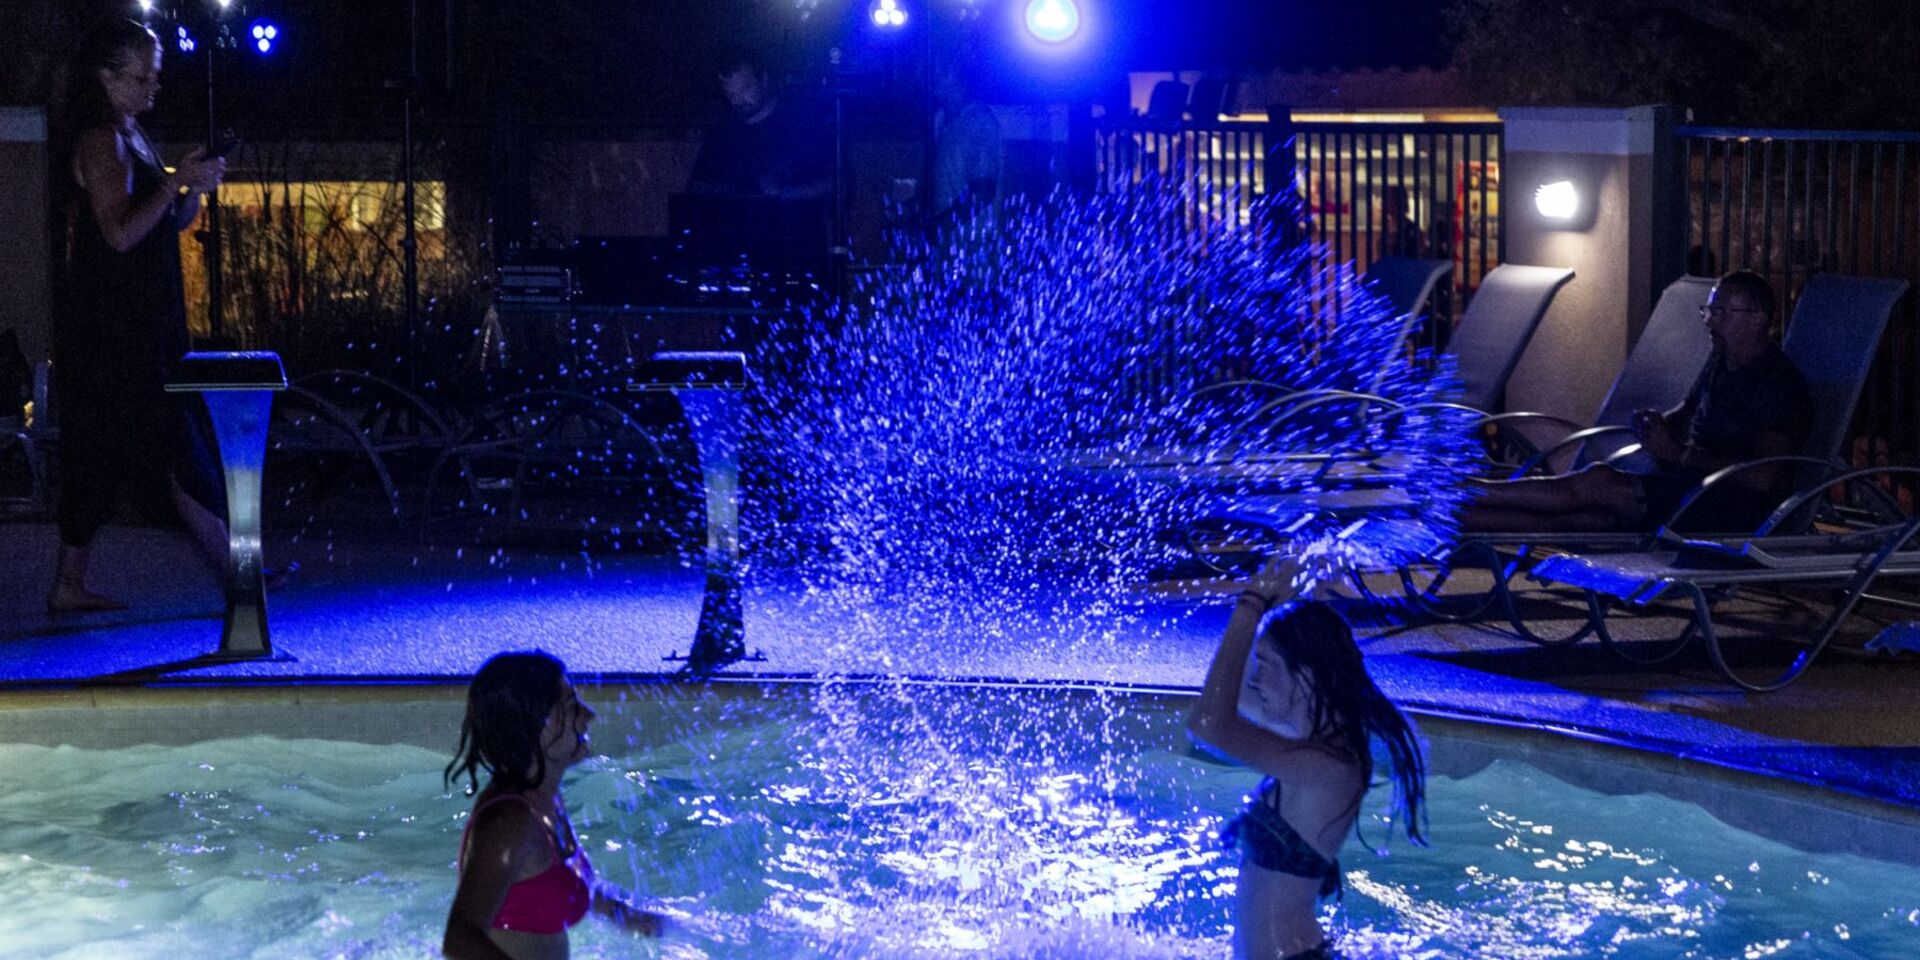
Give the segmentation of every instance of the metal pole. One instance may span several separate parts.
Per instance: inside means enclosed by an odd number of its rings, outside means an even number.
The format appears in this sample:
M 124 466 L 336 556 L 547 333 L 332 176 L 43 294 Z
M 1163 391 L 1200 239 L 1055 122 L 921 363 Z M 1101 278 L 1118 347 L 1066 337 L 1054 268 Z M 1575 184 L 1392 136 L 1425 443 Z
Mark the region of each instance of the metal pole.
M 208 283 L 208 316 L 210 337 L 217 341 L 224 337 L 223 305 L 222 220 L 217 186 L 205 197 L 208 222 L 207 237 L 203 250 L 207 261 Z M 217 29 L 207 39 L 205 56 L 206 68 L 206 143 L 209 150 L 219 141 L 217 134 L 215 89 L 215 51 L 221 42 Z
M 418 389 L 417 362 L 419 349 L 417 339 L 417 306 L 418 291 L 415 168 L 413 125 L 414 103 L 419 81 L 418 58 L 418 0 L 410 0 L 408 26 L 409 54 L 408 72 L 403 97 L 403 202 L 404 234 L 402 243 L 404 314 L 407 342 L 406 366 L 410 388 Z

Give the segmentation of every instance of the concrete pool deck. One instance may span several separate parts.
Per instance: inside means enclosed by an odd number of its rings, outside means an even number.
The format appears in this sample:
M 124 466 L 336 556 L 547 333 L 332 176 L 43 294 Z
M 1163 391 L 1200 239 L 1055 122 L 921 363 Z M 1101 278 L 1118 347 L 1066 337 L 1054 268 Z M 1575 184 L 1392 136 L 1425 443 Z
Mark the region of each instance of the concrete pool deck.
M 665 656 L 687 651 L 700 600 L 700 572 L 661 556 L 606 557 L 417 545 L 411 539 L 272 542 L 269 556 L 303 563 L 299 577 L 270 601 L 274 642 L 284 660 L 214 664 L 194 660 L 218 645 L 219 597 L 180 535 L 150 528 L 109 527 L 97 548 L 98 587 L 132 604 L 126 612 L 49 617 L 42 606 L 56 537 L 48 524 L 0 524 L 0 552 L 8 572 L 0 596 L 0 692 L 14 702 L 65 688 L 301 685 L 364 682 L 459 683 L 493 651 L 539 646 L 561 656 L 576 673 L 610 680 L 653 677 L 676 669 Z M 1415 708 L 1539 727 L 1777 776 L 1920 810 L 1920 661 L 1876 662 L 1825 656 L 1798 683 L 1772 694 L 1747 694 L 1718 679 L 1697 649 L 1660 668 L 1641 668 L 1619 661 L 1591 641 L 1566 649 L 1538 649 L 1495 627 L 1417 623 L 1362 630 L 1371 668 L 1389 694 Z M 1145 592 L 1120 599 L 1132 614 L 1124 632 L 1030 646 L 969 636 L 918 637 L 880 650 L 843 642 L 850 625 L 819 613 L 799 592 L 761 585 L 747 596 L 747 640 L 766 660 L 738 665 L 728 674 L 797 677 L 829 672 L 1116 684 L 1177 691 L 1197 687 L 1228 609 L 1223 603 Z M 1538 609 L 1546 621 L 1567 613 L 1547 604 Z

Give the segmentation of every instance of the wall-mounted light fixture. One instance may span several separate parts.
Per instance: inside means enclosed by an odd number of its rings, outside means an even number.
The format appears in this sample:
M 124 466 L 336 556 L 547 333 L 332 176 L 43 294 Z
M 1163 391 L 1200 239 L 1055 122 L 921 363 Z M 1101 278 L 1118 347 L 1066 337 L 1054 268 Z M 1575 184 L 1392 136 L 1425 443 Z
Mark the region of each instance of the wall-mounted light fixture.
M 1579 212 L 1579 194 L 1573 182 L 1569 180 L 1560 180 L 1540 185 L 1536 190 L 1534 199 L 1538 213 L 1546 219 L 1560 221 L 1571 221 Z

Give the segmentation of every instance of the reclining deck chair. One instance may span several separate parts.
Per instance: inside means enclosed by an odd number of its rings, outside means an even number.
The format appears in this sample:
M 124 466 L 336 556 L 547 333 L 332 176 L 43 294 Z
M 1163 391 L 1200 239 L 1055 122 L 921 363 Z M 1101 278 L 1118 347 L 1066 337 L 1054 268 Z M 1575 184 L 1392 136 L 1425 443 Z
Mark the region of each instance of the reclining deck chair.
M 1920 519 L 1900 515 L 1889 497 L 1865 487 L 1877 510 L 1863 519 L 1820 510 L 1827 491 L 1879 477 L 1920 473 L 1912 468 L 1888 467 L 1839 472 L 1834 466 L 1886 321 L 1908 287 L 1906 281 L 1819 275 L 1808 279 L 1782 347 L 1807 379 L 1815 407 L 1813 430 L 1802 456 L 1785 458 L 1801 465 L 1801 489 L 1781 505 L 1758 530 L 1725 539 L 1684 538 L 1672 531 L 1673 520 L 1713 487 L 1754 464 L 1735 465 L 1708 477 L 1655 536 L 1655 548 L 1622 553 L 1553 556 L 1538 563 L 1530 573 L 1537 581 L 1570 585 L 1586 591 L 1593 630 L 1609 648 L 1635 662 L 1656 663 L 1674 656 L 1697 634 L 1715 667 L 1728 681 L 1753 691 L 1775 690 L 1794 680 L 1828 644 L 1878 577 L 1920 575 L 1920 553 L 1912 544 Z M 1738 656 L 1731 656 L 1715 627 L 1713 606 L 1745 591 L 1775 591 L 1786 585 L 1834 588 L 1838 596 L 1823 624 L 1808 640 L 1756 639 Z M 1658 643 L 1649 655 L 1617 642 L 1606 624 L 1607 596 L 1641 608 L 1674 593 L 1692 601 L 1689 622 L 1675 638 Z M 1743 658 L 1763 647 L 1781 647 L 1781 658 L 1756 665 Z
M 1559 290 L 1575 276 L 1571 269 L 1504 264 L 1487 273 L 1445 348 L 1456 364 L 1456 374 L 1462 386 L 1456 403 L 1478 409 L 1496 409 L 1515 368 Z M 1332 468 L 1349 469 L 1362 460 L 1373 470 L 1391 472 L 1392 461 L 1350 452 L 1251 451 L 1214 451 L 1200 456 L 1193 450 L 1156 450 L 1128 456 L 1113 455 L 1089 465 L 1182 485 L 1225 487 L 1271 483 L 1281 488 L 1295 486 Z M 1391 409 L 1390 401 L 1366 394 L 1334 390 L 1301 390 L 1271 400 L 1261 408 L 1280 420 L 1317 405 L 1362 403 Z
M 1370 264 L 1362 280 L 1363 286 L 1376 292 L 1386 303 L 1399 328 L 1394 341 L 1397 350 L 1405 350 L 1414 326 L 1428 310 L 1434 292 L 1439 283 L 1453 271 L 1453 261 L 1390 256 L 1381 258 Z M 1381 380 L 1377 378 L 1368 388 L 1376 390 Z M 1380 376 L 1385 376 L 1385 365 Z
M 1668 410 L 1682 403 L 1710 355 L 1711 346 L 1698 318 L 1716 282 L 1708 278 L 1684 277 L 1669 285 L 1661 296 L 1590 427 L 1573 431 L 1555 443 L 1543 446 L 1510 473 L 1514 478 L 1539 472 L 1564 452 L 1574 454 L 1568 468 L 1579 469 L 1594 463 L 1610 463 L 1634 473 L 1652 468 L 1640 452 L 1629 425 L 1633 413 L 1642 409 Z M 1416 585 L 1412 569 L 1401 569 L 1400 578 L 1407 598 L 1433 617 L 1456 621 L 1479 619 L 1495 603 L 1523 638 L 1542 644 L 1570 643 L 1584 637 L 1592 628 L 1584 627 L 1572 635 L 1552 638 L 1537 633 L 1518 612 L 1508 582 L 1541 546 L 1628 550 L 1645 546 L 1651 534 L 1631 533 L 1571 533 L 1560 535 L 1482 533 L 1466 534 L 1435 556 L 1435 581 Z M 1445 567 L 1450 557 L 1481 557 L 1493 575 L 1490 589 L 1476 598 L 1440 597 L 1447 578 Z M 1557 418 L 1527 411 L 1487 415 L 1475 427 L 1544 420 L 1565 427 L 1577 426 Z M 1363 580 L 1354 586 L 1371 595 Z

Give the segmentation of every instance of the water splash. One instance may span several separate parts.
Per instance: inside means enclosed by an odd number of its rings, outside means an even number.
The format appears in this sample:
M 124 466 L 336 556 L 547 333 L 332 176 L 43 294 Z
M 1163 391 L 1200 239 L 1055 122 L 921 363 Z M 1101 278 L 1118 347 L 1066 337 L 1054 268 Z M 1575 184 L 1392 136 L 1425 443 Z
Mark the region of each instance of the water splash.
M 1391 458 L 1402 489 L 1421 491 L 1421 501 L 1398 512 L 1395 535 L 1353 537 L 1352 515 L 1325 511 L 1296 532 L 1288 549 L 1326 556 L 1328 563 L 1395 562 L 1450 532 L 1471 442 L 1455 412 L 1418 406 L 1444 398 L 1452 385 L 1447 364 L 1405 350 L 1400 320 L 1325 251 L 1280 226 L 1297 222 L 1290 201 L 1261 201 L 1248 223 L 1196 215 L 1192 190 L 1149 183 L 1126 193 L 1022 200 L 905 248 L 897 262 L 861 277 L 843 306 L 804 318 L 807 333 L 777 338 L 792 372 L 767 384 L 768 493 L 781 515 L 753 529 L 760 561 L 800 580 L 823 603 L 859 616 L 869 634 L 855 642 L 897 643 L 905 633 L 1001 644 L 1063 636 L 1099 636 L 1119 613 L 1108 599 L 1179 556 L 1164 536 L 1217 506 L 1274 490 L 1298 497 L 1301 516 L 1324 494 L 1377 480 L 1278 465 L 1251 476 L 1218 469 L 1286 455 L 1340 453 Z M 1287 390 L 1360 393 L 1376 400 L 1274 405 Z M 1195 482 L 1193 463 L 1211 461 L 1207 480 Z
M 1151 183 L 1121 194 L 1018 200 L 903 249 L 893 263 L 859 278 L 848 300 L 774 336 L 756 432 L 764 445 L 746 516 L 755 595 L 796 591 L 794 606 L 828 636 L 825 661 L 897 678 L 878 689 L 828 681 L 813 696 L 818 723 L 800 749 L 825 802 L 892 835 L 910 827 L 917 841 L 884 882 L 837 887 L 829 911 L 796 892 L 788 920 L 815 925 L 814 940 L 913 955 L 1001 954 L 1021 943 L 1064 955 L 1146 952 L 1162 932 L 1141 923 L 1171 896 L 1216 911 L 1218 897 L 1175 888 L 1223 865 L 1210 837 L 1192 836 L 1194 878 L 1142 860 L 1160 826 L 1131 816 L 1124 798 L 1155 788 L 1135 761 L 1126 714 L 1097 698 L 1074 709 L 1018 695 L 991 698 L 993 708 L 903 679 L 916 671 L 985 675 L 1020 657 L 1067 666 L 1084 678 L 1126 680 L 1142 653 L 1124 643 L 1153 615 L 1137 587 L 1181 554 L 1167 535 L 1218 504 L 1259 491 L 1307 497 L 1287 548 L 1334 563 L 1391 561 L 1449 527 L 1468 440 L 1447 413 L 1403 414 L 1382 430 L 1382 410 L 1442 399 L 1451 385 L 1446 364 L 1404 350 L 1398 320 L 1322 249 L 1292 236 L 1293 206 L 1269 200 L 1245 223 L 1199 215 L 1193 191 Z M 1358 481 L 1301 469 L 1198 483 L 1176 463 L 1246 464 L 1274 454 L 1387 453 L 1423 499 L 1397 516 L 1392 537 L 1355 537 L 1352 516 L 1318 515 L 1310 499 Z M 1364 392 L 1378 401 L 1328 403 L 1283 419 L 1277 389 Z M 967 749 L 986 737 L 1006 758 L 985 766 Z M 841 830 L 806 839 L 814 845 L 855 843 Z

